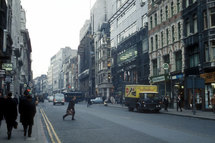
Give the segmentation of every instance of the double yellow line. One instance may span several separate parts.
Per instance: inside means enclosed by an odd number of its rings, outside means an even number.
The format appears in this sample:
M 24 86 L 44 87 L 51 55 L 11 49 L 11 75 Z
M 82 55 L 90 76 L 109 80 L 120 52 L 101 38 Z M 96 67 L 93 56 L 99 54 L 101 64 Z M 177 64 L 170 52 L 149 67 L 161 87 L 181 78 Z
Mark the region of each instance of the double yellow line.
M 61 142 L 54 129 L 51 123 L 45 113 L 43 109 L 40 109 L 40 111 L 44 120 L 44 122 L 45 122 L 48 133 L 52 142 L 53 143 L 61 143 Z

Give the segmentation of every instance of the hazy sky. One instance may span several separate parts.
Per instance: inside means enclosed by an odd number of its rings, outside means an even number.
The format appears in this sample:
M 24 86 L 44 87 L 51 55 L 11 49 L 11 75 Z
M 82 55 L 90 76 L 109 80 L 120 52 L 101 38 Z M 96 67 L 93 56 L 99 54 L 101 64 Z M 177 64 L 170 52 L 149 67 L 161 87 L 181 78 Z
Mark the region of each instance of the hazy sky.
M 26 12 L 27 28 L 29 32 L 31 40 L 32 50 L 32 67 L 34 78 L 43 74 L 47 74 L 48 68 L 50 64 L 50 58 L 60 50 L 60 48 L 63 48 L 67 46 L 71 47 L 73 49 L 77 49 L 79 44 L 79 34 L 80 30 L 84 24 L 85 20 L 90 19 L 90 7 L 92 7 L 96 0 L 21 0 L 21 3 Z

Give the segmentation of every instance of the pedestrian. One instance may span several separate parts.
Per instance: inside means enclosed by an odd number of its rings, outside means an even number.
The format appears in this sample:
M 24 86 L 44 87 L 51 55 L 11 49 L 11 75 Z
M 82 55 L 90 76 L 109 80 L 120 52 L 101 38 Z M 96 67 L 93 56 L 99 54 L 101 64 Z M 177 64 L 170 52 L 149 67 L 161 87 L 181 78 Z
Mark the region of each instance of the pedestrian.
M 215 93 L 211 99 L 211 101 L 212 109 L 213 113 L 215 113 Z
M 178 95 L 176 102 L 177 100 L 177 112 L 180 107 L 180 109 L 181 113 L 182 111 L 182 100 L 181 95 Z
M 22 121 L 24 129 L 24 136 L 26 136 L 27 130 L 28 128 L 28 137 L 31 137 L 32 129 L 32 127 L 34 123 L 34 117 L 36 113 L 36 106 L 34 101 L 33 103 L 32 96 L 28 95 L 27 94 L 26 99 L 22 106 L 23 106 L 22 117 L 23 115 L 22 120 Z
M 75 105 L 76 96 L 73 96 L 72 100 L 70 101 L 68 106 L 67 109 L 66 113 L 63 117 L 63 121 L 64 120 L 66 116 L 71 115 L 72 115 L 72 120 L 76 120 L 74 119 L 75 113 L 75 107 L 74 109 Z
M 0 92 L 0 128 L 1 126 L 1 121 L 3 120 L 4 114 L 3 115 L 4 103 L 5 103 L 4 100 L 5 100 L 1 91 Z
M 23 113 L 24 107 L 23 106 L 27 99 L 28 98 L 26 98 L 29 94 L 27 90 L 25 90 L 23 96 L 20 97 L 19 106 L 20 122 L 22 123 L 23 127 L 24 130 L 23 119 Z
M 163 104 L 164 104 L 165 111 L 168 111 L 168 107 L 169 101 L 168 96 L 165 96 L 163 100 Z
M 5 98 L 4 116 L 6 121 L 7 127 L 8 141 L 11 137 L 13 126 L 16 130 L 18 123 L 16 122 L 17 116 L 17 105 L 15 101 L 15 100 L 12 99 L 12 94 L 13 93 L 9 92 L 6 99 Z

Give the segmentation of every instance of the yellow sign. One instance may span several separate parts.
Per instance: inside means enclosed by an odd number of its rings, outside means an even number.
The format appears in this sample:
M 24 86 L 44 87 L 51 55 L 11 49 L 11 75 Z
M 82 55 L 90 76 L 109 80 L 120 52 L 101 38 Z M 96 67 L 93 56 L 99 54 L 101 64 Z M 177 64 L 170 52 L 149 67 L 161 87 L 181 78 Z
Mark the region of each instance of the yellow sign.
M 205 73 L 200 75 L 200 77 L 204 78 L 206 84 L 207 83 L 211 83 L 215 82 L 215 72 L 211 72 L 209 73 Z
M 139 93 L 154 93 L 158 91 L 157 88 L 157 86 L 155 85 L 126 85 L 125 90 L 125 97 L 128 97 L 139 98 Z

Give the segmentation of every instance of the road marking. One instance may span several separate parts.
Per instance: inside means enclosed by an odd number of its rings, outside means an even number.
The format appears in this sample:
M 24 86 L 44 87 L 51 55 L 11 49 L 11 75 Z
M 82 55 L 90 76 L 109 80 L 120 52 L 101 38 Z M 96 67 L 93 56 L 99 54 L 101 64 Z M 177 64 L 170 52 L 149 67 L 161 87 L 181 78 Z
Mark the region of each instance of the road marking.
M 57 141 L 57 143 L 61 143 L 61 142 L 54 129 L 51 123 L 45 113 L 43 109 L 40 109 L 40 111 L 43 117 L 44 121 L 46 125 L 46 127 L 48 131 L 49 135 L 51 139 L 52 143 L 55 143 L 55 141 L 53 137 L 54 134 L 54 136 Z M 51 131 L 50 129 L 51 127 Z M 53 132 L 53 136 L 52 134 Z

